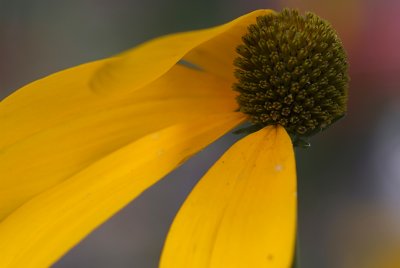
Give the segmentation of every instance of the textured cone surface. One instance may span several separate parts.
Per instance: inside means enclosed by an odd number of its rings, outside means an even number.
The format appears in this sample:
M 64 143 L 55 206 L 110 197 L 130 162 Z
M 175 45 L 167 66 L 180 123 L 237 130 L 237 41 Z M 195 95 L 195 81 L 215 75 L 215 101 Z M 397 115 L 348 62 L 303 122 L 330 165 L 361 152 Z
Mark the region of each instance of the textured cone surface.
M 237 99 L 240 106 L 240 111 L 248 115 L 250 120 L 256 125 L 263 126 L 281 124 L 292 136 L 303 137 L 311 136 L 327 127 L 345 114 L 346 108 L 348 83 L 349 79 L 347 74 L 348 68 L 345 51 L 336 33 L 330 24 L 312 13 L 308 13 L 304 16 L 293 10 L 285 10 L 280 13 L 267 15 L 258 17 L 256 24 L 250 25 L 247 33 L 242 39 L 244 43 L 237 47 L 238 57 L 234 63 L 237 68 L 235 74 L 237 81 L 234 85 L 234 89 L 240 93 Z

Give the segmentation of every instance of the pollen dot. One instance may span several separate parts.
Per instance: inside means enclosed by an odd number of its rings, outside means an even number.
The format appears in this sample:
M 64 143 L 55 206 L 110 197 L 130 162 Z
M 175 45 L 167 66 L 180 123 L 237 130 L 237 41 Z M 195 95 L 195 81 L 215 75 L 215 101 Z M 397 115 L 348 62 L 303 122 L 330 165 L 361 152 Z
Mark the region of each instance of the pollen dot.
M 283 170 L 283 169 L 282 165 L 279 165 L 279 164 L 275 166 L 275 171 L 279 172 Z

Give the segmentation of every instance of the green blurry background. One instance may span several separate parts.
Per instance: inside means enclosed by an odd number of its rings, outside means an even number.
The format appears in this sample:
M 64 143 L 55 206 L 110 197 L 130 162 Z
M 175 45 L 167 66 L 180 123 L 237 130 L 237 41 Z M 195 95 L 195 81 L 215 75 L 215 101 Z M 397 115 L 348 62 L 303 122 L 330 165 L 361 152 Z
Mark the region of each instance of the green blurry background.
M 291 7 L 313 11 L 330 21 L 338 31 L 349 55 L 351 76 L 350 97 L 348 115 L 332 128 L 312 139 L 312 148 L 296 150 L 299 187 L 299 227 L 301 250 L 300 259 L 302 268 L 400 268 L 400 44 L 400 1 L 396 0 L 302 0 L 263 1 L 259 0 L 205 0 L 201 1 L 169 0 L 66 0 L 62 1 L 46 0 L 0 0 L 0 99 L 24 84 L 59 70 L 85 62 L 110 56 L 156 36 L 173 32 L 196 29 L 223 23 L 254 9 Z M 168 228 L 177 210 L 193 186 L 211 165 L 238 137 L 234 135 L 228 135 L 192 159 L 185 165 L 152 188 L 93 233 L 57 263 L 54 267 L 156 267 Z

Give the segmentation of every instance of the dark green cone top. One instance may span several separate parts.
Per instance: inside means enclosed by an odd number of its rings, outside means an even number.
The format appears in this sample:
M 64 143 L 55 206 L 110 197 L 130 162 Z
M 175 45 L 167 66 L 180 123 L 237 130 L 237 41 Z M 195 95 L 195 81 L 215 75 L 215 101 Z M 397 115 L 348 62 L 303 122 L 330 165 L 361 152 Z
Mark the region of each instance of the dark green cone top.
M 250 120 L 256 125 L 263 126 L 281 124 L 292 137 L 308 137 L 320 132 L 346 113 L 347 94 L 349 78 L 347 74 L 348 66 L 346 59 L 346 55 L 341 42 L 331 25 L 314 14 L 308 12 L 304 17 L 294 10 L 284 10 L 280 13 L 257 17 L 257 23 L 249 26 L 247 34 L 242 38 L 243 43 L 237 47 L 237 52 L 240 56 L 234 62 L 236 68 L 235 75 L 238 80 L 234 85 L 234 89 L 240 93 L 237 99 L 240 106 L 240 111 L 248 115 Z

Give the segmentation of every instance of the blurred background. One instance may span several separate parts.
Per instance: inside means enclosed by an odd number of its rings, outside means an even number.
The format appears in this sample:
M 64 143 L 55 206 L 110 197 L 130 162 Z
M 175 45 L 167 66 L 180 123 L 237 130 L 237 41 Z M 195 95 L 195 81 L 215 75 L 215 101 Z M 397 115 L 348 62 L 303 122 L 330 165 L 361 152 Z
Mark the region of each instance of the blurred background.
M 400 16 L 400 0 L 283 0 L 279 1 L 255 0 L 209 0 L 197 1 L 175 0 L 68 0 L 63 1 L 41 0 L 0 0 L 0 100 L 24 84 L 59 70 L 89 61 L 111 56 L 154 37 L 164 34 L 207 27 L 223 23 L 255 9 L 264 8 L 280 9 L 290 7 L 312 11 L 331 22 L 339 32 L 349 56 L 351 79 L 348 115 L 333 127 L 312 139 L 312 148 L 296 150 L 299 188 L 299 214 L 300 260 L 302 268 L 400 268 Z M 173 218 L 186 196 L 208 168 L 238 137 L 234 135 L 227 135 L 191 160 L 178 170 L 149 190 L 89 236 L 54 266 L 59 268 L 76 267 L 156 267 L 166 234 Z

